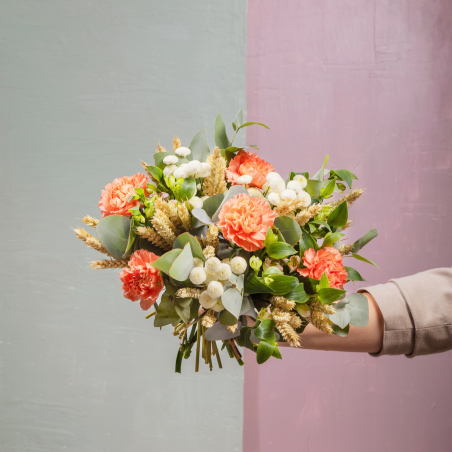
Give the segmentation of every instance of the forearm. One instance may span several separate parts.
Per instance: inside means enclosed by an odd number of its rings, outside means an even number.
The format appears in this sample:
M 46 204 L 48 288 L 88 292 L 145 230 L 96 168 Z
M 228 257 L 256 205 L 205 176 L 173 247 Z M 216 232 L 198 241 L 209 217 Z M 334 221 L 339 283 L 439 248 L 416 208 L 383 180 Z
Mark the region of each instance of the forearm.
M 300 336 L 302 349 L 325 350 L 335 351 L 358 352 L 377 353 L 382 349 L 384 325 L 383 317 L 379 308 L 373 297 L 368 293 L 364 293 L 368 300 L 369 310 L 369 324 L 365 327 L 356 327 L 351 325 L 347 337 L 340 337 L 336 335 L 328 335 L 318 330 L 309 324 Z M 288 346 L 286 342 L 278 344 L 282 346 Z

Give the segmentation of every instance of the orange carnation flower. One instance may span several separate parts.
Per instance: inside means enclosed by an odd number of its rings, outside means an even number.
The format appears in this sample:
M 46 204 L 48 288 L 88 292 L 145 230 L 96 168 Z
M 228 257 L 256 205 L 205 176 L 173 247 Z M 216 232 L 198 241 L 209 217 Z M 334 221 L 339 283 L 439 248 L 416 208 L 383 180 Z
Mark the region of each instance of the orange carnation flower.
M 219 221 L 217 225 L 221 230 L 225 239 L 233 242 L 248 251 L 255 251 L 262 248 L 268 227 L 273 226 L 274 219 L 277 215 L 270 207 L 265 199 L 252 197 L 242 192 L 226 202 L 223 206 L 219 214 Z
M 140 201 L 131 200 L 130 202 L 126 199 L 136 194 L 135 192 L 135 188 L 139 188 L 146 189 L 148 179 L 144 174 L 138 173 L 130 177 L 126 176 L 116 179 L 111 183 L 106 185 L 104 190 L 102 190 L 101 198 L 99 202 L 99 207 L 103 217 L 111 215 L 121 215 L 130 217 L 132 215 L 129 209 L 137 205 Z
M 335 248 L 331 247 L 326 247 L 317 251 L 310 249 L 306 250 L 302 259 L 306 268 L 299 268 L 297 271 L 303 276 L 320 280 L 324 272 L 329 280 L 330 287 L 334 288 L 341 289 L 347 281 L 348 274 L 343 265 L 341 253 Z
M 234 158 L 230 162 L 229 166 L 226 170 L 226 174 L 229 182 L 233 185 L 237 185 L 237 180 L 240 176 L 247 175 L 251 176 L 252 178 L 250 185 L 260 188 L 266 183 L 266 178 L 267 174 L 274 171 L 273 165 L 261 159 L 254 153 L 240 150 Z
M 159 270 L 151 265 L 159 258 L 155 254 L 143 249 L 134 252 L 129 261 L 129 268 L 124 268 L 119 277 L 123 283 L 122 288 L 124 293 L 124 297 L 133 301 L 141 300 L 140 305 L 143 310 L 148 310 L 155 302 L 164 286 L 164 282 Z

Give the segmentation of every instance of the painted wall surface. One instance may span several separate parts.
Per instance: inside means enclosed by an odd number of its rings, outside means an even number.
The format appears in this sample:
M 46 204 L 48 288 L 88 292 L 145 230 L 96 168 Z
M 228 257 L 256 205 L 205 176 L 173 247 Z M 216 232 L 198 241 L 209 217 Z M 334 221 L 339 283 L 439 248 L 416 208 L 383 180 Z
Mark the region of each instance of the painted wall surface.
M 248 128 L 248 143 L 260 145 L 263 157 L 275 160 L 277 172 L 318 170 L 325 154 L 331 154 L 330 168 L 348 168 L 359 176 L 357 186 L 369 188 L 350 213 L 357 221 L 349 233 L 351 241 L 376 226 L 380 235 L 361 253 L 379 263 L 381 269 L 354 263 L 371 285 L 436 267 L 452 265 L 452 247 L 450 242 L 452 169 L 452 3 L 447 0 L 432 1 L 426 0 L 293 0 L 289 1 L 249 0 L 247 74 L 248 119 L 267 123 L 272 129 Z M 321 452 L 325 451 L 449 451 L 452 425 L 451 352 L 413 359 L 295 350 L 283 350 L 283 362 L 272 360 L 262 366 L 250 365 L 250 355 L 245 372 L 245 411 L 244 452 L 286 450 Z
M 115 178 L 141 171 L 140 158 L 149 161 L 158 141 L 170 147 L 174 133 L 179 135 L 186 146 L 197 131 L 207 127 L 212 146 L 214 118 L 219 110 L 229 119 L 245 106 L 246 4 L 242 1 L 173 0 L 159 1 L 131 0 L 60 1 L 3 0 L 0 7 L 0 125 L 1 248 L 0 273 L 0 451 L 111 451 L 239 451 L 242 447 L 242 400 L 243 370 L 225 356 L 223 372 L 194 374 L 194 360 L 184 363 L 182 376 L 173 372 L 178 343 L 169 330 L 155 330 L 138 305 L 123 298 L 117 271 L 93 271 L 87 263 L 99 256 L 76 239 L 71 229 L 86 214 L 98 216 L 97 204 L 101 189 Z

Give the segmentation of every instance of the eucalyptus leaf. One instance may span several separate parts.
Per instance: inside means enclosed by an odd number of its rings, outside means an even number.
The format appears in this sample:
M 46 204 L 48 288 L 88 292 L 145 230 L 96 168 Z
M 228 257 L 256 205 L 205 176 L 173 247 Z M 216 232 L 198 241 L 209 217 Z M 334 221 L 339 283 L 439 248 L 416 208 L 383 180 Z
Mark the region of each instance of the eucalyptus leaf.
M 306 186 L 304 190 L 313 198 L 318 198 L 320 195 L 321 190 L 323 185 L 323 183 L 321 180 L 317 180 L 309 179 Z
M 285 216 L 280 216 L 275 218 L 274 222 L 274 226 L 277 227 L 286 242 L 291 245 L 295 245 L 300 239 L 302 234 L 301 229 L 297 222 L 292 218 Z
M 276 242 L 271 244 L 266 248 L 267 254 L 268 252 L 269 257 L 276 259 L 281 259 L 297 253 L 295 249 L 290 245 L 286 243 L 282 242 Z
M 214 136 L 215 144 L 221 149 L 225 149 L 229 147 L 230 146 L 230 142 L 227 136 L 225 125 L 222 118 L 220 114 L 218 113 L 216 117 L 214 129 Z
M 155 166 L 162 170 L 166 167 L 166 164 L 162 162 L 164 158 L 169 155 L 171 155 L 166 152 L 156 152 L 153 157 L 154 157 Z
M 155 261 L 152 265 L 155 269 L 156 268 L 164 273 L 168 275 L 170 274 L 170 269 L 173 263 L 177 257 L 181 254 L 182 250 L 180 249 L 174 249 L 164 254 Z
M 173 300 L 174 300 L 173 296 L 166 291 L 161 298 L 161 302 L 157 309 L 157 313 L 154 320 L 154 327 L 161 327 L 166 325 L 171 324 L 179 320 L 179 316 L 176 311 Z
M 355 293 L 348 296 L 349 303 L 345 306 L 350 315 L 350 324 L 359 327 L 364 327 L 368 325 L 369 315 L 368 299 L 361 293 Z
M 212 217 L 215 213 L 221 204 L 224 198 L 225 194 L 226 193 L 222 193 L 215 195 L 211 196 L 204 201 L 202 209 L 205 210 L 209 217 Z
M 221 311 L 219 317 L 219 322 L 224 325 L 229 326 L 235 325 L 237 323 L 237 319 L 235 316 L 225 309 L 226 310 Z
M 195 208 L 191 210 L 192 217 L 193 216 L 194 217 L 202 223 L 205 224 L 211 225 L 215 225 L 217 223 L 216 222 L 212 220 L 206 212 L 206 211 L 200 208 Z
M 176 298 L 175 302 L 174 307 L 177 313 L 183 322 L 187 324 L 189 320 L 190 316 L 190 307 L 193 300 L 194 299 L 188 298 Z
M 98 237 L 102 244 L 112 256 L 117 260 L 123 259 L 126 252 L 129 239 L 129 235 L 131 224 L 131 218 L 120 215 L 111 215 L 105 217 L 100 220 L 96 227 L 96 232 Z
M 185 232 L 177 237 L 173 245 L 173 250 L 178 248 L 182 249 L 188 242 L 190 245 L 193 256 L 199 258 L 204 262 L 206 260 L 203 252 L 198 240 L 187 232 Z
M 229 332 L 226 325 L 224 325 L 220 322 L 216 322 L 213 326 L 205 331 L 205 338 L 210 341 L 226 340 L 234 338 L 239 337 L 241 333 L 242 323 L 239 321 L 237 321 L 238 326 L 237 330 L 233 333 Z
M 209 149 L 207 133 L 206 129 L 202 129 L 201 131 L 197 133 L 190 143 L 189 148 L 192 152 L 187 157 L 188 160 L 197 160 L 201 162 L 205 162 L 210 153 L 210 149 Z
M 375 228 L 370 230 L 369 230 L 366 234 L 355 242 L 354 241 L 353 248 L 353 253 L 356 253 L 355 254 L 368 243 L 378 235 L 378 233 L 376 229 Z
M 135 222 L 132 216 L 131 220 L 129 234 L 128 241 L 126 249 L 124 253 L 124 257 L 130 254 L 134 245 L 136 238 L 135 229 Z
M 244 295 L 242 302 L 242 303 L 239 316 L 240 315 L 246 315 L 247 312 L 251 309 L 251 305 L 249 297 L 245 296 Z
M 243 112 L 241 109 L 237 114 L 232 124 L 234 131 L 237 131 L 238 128 L 243 125 Z
M 236 318 L 238 318 L 240 314 L 242 303 L 242 294 L 235 288 L 226 289 L 221 298 L 223 304 L 226 310 L 227 310 Z
M 326 314 L 327 317 L 336 325 L 343 329 L 350 323 L 350 314 L 347 308 L 347 304 L 340 304 L 343 302 L 339 302 L 334 306 L 335 312 L 336 310 L 335 314 Z
M 331 326 L 334 334 L 339 336 L 341 337 L 345 337 L 348 335 L 350 326 L 348 325 L 344 328 L 343 329 L 333 323 Z
M 169 271 L 169 275 L 173 278 L 178 281 L 183 281 L 187 280 L 191 271 L 195 266 L 192 252 L 189 242 L 184 247 L 182 251 L 174 261 Z
M 259 125 L 267 129 L 270 129 L 270 127 L 262 123 L 256 122 L 246 122 L 237 128 L 237 131 L 243 128 L 247 127 L 251 125 Z

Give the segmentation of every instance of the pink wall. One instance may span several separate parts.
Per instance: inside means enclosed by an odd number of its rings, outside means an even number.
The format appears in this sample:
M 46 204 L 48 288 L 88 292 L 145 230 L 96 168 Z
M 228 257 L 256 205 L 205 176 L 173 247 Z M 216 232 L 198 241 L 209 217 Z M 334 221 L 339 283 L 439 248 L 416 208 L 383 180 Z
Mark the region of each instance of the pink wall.
M 330 154 L 332 168 L 349 168 L 359 176 L 358 186 L 370 188 L 352 210 L 352 217 L 357 219 L 349 238 L 356 238 L 375 226 L 381 235 L 363 250 L 363 254 L 379 263 L 382 270 L 352 262 L 372 284 L 435 267 L 452 265 L 450 241 L 452 172 L 452 3 L 448 0 L 296 0 L 290 1 L 248 0 L 247 119 L 269 123 L 270 131 L 257 127 L 248 129 L 247 143 L 260 145 L 262 156 L 275 162 L 277 171 L 302 170 L 317 171 L 326 152 Z M 294 450 L 319 452 L 328 451 L 450 451 L 452 435 L 452 352 L 410 360 L 404 357 L 373 358 L 361 355 L 293 350 L 284 350 L 282 362 L 273 360 L 262 366 L 253 365 L 254 357 L 249 354 L 245 374 L 245 413 L 244 452 Z

